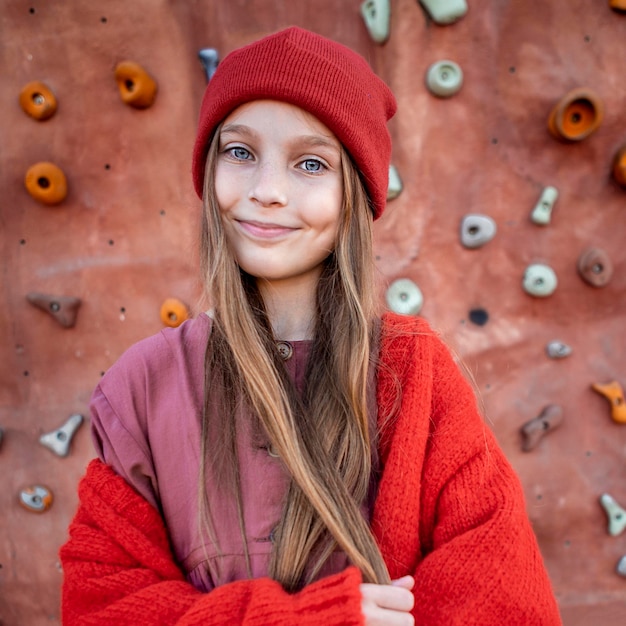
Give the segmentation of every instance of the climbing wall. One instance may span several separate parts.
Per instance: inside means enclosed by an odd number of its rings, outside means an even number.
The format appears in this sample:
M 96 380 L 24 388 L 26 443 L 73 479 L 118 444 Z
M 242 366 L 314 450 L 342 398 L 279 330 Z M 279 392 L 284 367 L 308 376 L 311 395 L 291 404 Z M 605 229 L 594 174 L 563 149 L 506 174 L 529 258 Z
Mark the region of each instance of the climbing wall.
M 60 623 L 59 590 L 62 577 L 57 553 L 77 503 L 76 485 L 93 453 L 88 429 L 88 399 L 100 376 L 130 344 L 182 318 L 185 304 L 195 313 L 199 296 L 196 249 L 200 203 L 191 190 L 190 162 L 197 112 L 207 78 L 197 52 L 210 47 L 220 54 L 293 23 L 346 43 L 364 55 L 397 95 L 400 110 L 389 126 L 394 140 L 393 161 L 402 186 L 376 227 L 376 253 L 381 276 L 381 294 L 395 308 L 420 312 L 443 334 L 473 373 L 489 422 L 524 483 L 528 508 L 567 625 L 626 623 L 626 541 L 619 509 L 626 506 L 626 422 L 618 385 L 626 386 L 626 195 L 622 149 L 626 143 L 626 14 L 621 0 L 517 0 L 463 1 L 370 0 L 365 10 L 383 24 L 370 35 L 357 0 L 294 1 L 228 0 L 102 2 L 2 0 L 0 13 L 2 126 L 0 153 L 1 214 L 0 415 L 0 625 L 38 625 Z M 384 11 L 390 3 L 389 33 L 385 29 Z M 618 394 L 609 401 L 613 381 Z

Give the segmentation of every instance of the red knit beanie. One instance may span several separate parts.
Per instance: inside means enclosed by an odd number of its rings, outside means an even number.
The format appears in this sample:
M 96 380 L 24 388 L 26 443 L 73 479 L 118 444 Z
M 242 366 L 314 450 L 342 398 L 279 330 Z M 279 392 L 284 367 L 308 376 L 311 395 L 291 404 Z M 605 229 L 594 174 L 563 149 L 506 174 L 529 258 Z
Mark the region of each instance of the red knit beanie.
M 207 86 L 200 111 L 198 132 L 193 153 L 193 178 L 196 191 L 202 198 L 204 169 L 208 147 L 215 129 L 235 108 L 249 101 L 260 99 L 274 99 L 294 104 L 311 113 L 329 128 L 348 151 L 360 172 L 373 206 L 375 220 L 381 216 L 386 204 L 391 147 L 391 141 L 386 124 L 396 111 L 395 98 L 384 82 L 375 75 L 363 57 L 346 47 L 312 32 L 296 27 L 291 27 L 236 50 L 225 57 Z

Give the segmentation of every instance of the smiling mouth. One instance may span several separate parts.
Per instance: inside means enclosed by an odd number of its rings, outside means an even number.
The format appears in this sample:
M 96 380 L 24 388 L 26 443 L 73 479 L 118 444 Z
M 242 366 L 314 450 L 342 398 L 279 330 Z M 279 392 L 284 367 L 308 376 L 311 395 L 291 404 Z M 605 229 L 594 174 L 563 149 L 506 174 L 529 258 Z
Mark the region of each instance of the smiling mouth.
M 253 236 L 266 239 L 285 236 L 298 229 L 277 224 L 257 222 L 258 221 L 235 220 L 245 232 Z

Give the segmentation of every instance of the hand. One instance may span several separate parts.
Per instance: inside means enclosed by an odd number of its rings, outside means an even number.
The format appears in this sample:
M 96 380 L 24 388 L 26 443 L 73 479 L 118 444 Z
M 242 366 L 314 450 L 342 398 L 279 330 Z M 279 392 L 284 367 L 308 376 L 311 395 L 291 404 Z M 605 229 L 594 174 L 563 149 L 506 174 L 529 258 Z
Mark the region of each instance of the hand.
M 410 612 L 414 604 L 414 598 L 411 591 L 415 582 L 412 576 L 406 576 L 393 582 L 389 585 L 370 584 L 366 583 L 360 585 L 362 597 L 362 612 L 364 616 L 366 626 L 414 626 L 414 619 Z

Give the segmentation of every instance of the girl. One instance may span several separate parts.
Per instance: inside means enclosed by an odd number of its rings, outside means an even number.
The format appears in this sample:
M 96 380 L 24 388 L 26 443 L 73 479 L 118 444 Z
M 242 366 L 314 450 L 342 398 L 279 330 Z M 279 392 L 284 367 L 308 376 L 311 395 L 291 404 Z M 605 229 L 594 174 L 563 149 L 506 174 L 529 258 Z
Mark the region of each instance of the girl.
M 336 43 L 299 28 L 290 28 L 231 53 L 220 65 L 203 99 L 193 161 L 194 186 L 203 200 L 202 269 L 211 311 L 135 345 L 110 369 L 94 393 L 91 406 L 94 439 L 99 459 L 92 461 L 79 487 L 80 505 L 61 555 L 64 570 L 63 613 L 64 624 L 298 624 L 303 625 L 516 624 L 559 624 L 558 612 L 528 519 L 519 482 L 478 413 L 473 392 L 442 343 L 423 320 L 378 313 L 373 282 L 372 223 L 384 211 L 391 146 L 386 124 L 396 107 L 393 95 L 359 55 Z

